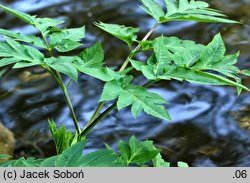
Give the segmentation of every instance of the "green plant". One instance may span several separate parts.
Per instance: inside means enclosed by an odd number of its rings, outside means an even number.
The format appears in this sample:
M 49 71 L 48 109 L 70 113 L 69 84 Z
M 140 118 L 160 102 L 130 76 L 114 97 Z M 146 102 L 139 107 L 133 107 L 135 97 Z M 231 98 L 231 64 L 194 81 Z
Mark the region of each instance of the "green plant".
M 166 22 L 177 21 L 215 22 L 226 23 L 238 23 L 238 22 L 226 19 L 224 14 L 217 10 L 211 9 L 207 3 L 200 1 L 190 0 L 165 0 L 165 4 L 167 8 L 167 13 L 165 13 L 161 6 L 153 0 L 141 0 L 144 10 L 156 20 L 155 26 L 151 28 L 142 40 L 138 40 L 136 34 L 140 28 L 127 27 L 123 25 L 111 24 L 100 22 L 94 22 L 96 26 L 125 42 L 128 46 L 130 53 L 118 71 L 115 71 L 108 67 L 104 66 L 104 53 L 100 42 L 84 50 L 78 56 L 63 56 L 55 57 L 53 51 L 62 52 L 70 52 L 81 45 L 80 41 L 85 37 L 85 27 L 69 29 L 58 27 L 63 25 L 63 21 L 46 18 L 40 18 L 16 11 L 1 5 L 0 8 L 33 26 L 41 33 L 40 37 L 32 35 L 25 35 L 2 29 L 0 29 L 0 34 L 6 37 L 5 42 L 0 42 L 0 67 L 12 64 L 14 69 L 35 66 L 39 66 L 50 73 L 60 87 L 68 104 L 75 127 L 76 133 L 68 132 L 64 126 L 58 129 L 52 119 L 49 122 L 52 135 L 54 138 L 57 151 L 59 155 L 45 160 L 25 159 L 10 162 L 4 165 L 20 166 L 38 166 L 42 165 L 61 166 L 60 160 L 65 158 L 71 160 L 68 156 L 73 152 L 78 153 L 73 162 L 82 160 L 87 156 L 95 158 L 102 158 L 104 152 L 106 158 L 113 158 L 114 161 L 107 160 L 107 164 L 86 164 L 84 161 L 79 164 L 67 164 L 67 166 L 75 166 L 128 165 L 132 163 L 139 165 L 143 164 L 152 159 L 154 166 L 169 166 L 161 157 L 158 150 L 148 140 L 138 145 L 134 137 L 130 138 L 130 143 L 120 142 L 119 145 L 120 155 L 118 155 L 107 146 L 108 150 L 94 152 L 90 155 L 80 156 L 86 142 L 85 139 L 91 130 L 111 111 L 116 108 L 120 110 L 131 105 L 131 111 L 135 118 L 142 110 L 148 114 L 166 120 L 170 120 L 170 116 L 164 106 L 166 102 L 161 96 L 155 93 L 149 92 L 146 88 L 156 82 L 163 80 L 172 80 L 187 81 L 193 83 L 234 86 L 237 90 L 239 95 L 243 89 L 250 92 L 250 89 L 241 84 L 241 74 L 250 76 L 250 72 L 246 70 L 241 70 L 235 65 L 240 53 L 225 55 L 226 49 L 221 35 L 217 34 L 211 42 L 207 45 L 201 45 L 189 40 L 182 40 L 175 37 L 171 37 L 161 36 L 153 40 L 149 40 L 150 36 L 159 25 Z M 72 80 L 77 82 L 79 72 L 96 78 L 101 80 L 105 83 L 103 91 L 99 101 L 99 105 L 84 129 L 80 129 L 68 92 L 68 88 Z M 149 81 L 142 86 L 133 84 L 134 77 L 130 71 L 134 69 L 142 73 Z M 140 160 L 131 158 L 135 150 L 139 150 L 142 146 L 148 150 L 145 153 L 149 156 L 144 160 Z M 145 61 L 139 61 L 134 58 L 137 54 L 146 51 L 151 52 L 151 56 Z M 101 109 L 104 107 L 105 101 L 116 100 L 113 104 L 101 113 Z M 69 83 L 64 83 L 61 74 L 67 75 L 71 79 Z M 49 53 L 49 57 L 44 56 L 40 49 L 45 50 Z M 138 43 L 134 49 L 132 43 Z
M 153 146 L 153 141 L 148 141 L 140 142 L 134 136 L 130 138 L 129 143 L 122 141 L 119 142 L 119 152 L 117 153 L 113 150 L 106 144 L 106 150 L 99 150 L 88 154 L 82 155 L 82 151 L 84 150 L 87 140 L 84 140 L 73 145 L 65 150 L 61 154 L 44 159 L 36 159 L 32 157 L 27 159 L 23 158 L 16 160 L 12 160 L 2 164 L 1 166 L 6 167 L 118 167 L 132 165 L 143 166 L 147 166 L 147 162 L 151 161 L 155 167 L 169 167 L 169 163 L 165 162 L 161 157 L 158 150 Z M 2 155 L 0 159 L 9 157 Z M 180 166 L 184 166 L 181 163 Z

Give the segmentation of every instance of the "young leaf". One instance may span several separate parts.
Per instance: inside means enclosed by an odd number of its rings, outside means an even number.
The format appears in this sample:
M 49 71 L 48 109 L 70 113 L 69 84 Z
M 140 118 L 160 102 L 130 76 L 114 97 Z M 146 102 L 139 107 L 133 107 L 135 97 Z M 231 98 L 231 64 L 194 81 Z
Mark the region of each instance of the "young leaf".
M 174 21 L 187 21 L 208 22 L 232 23 L 239 23 L 236 21 L 225 19 L 225 15 L 216 10 L 207 7 L 209 6 L 206 2 L 193 0 L 189 1 L 190 0 L 165 0 L 166 5 L 168 11 L 164 18 L 161 18 L 161 23 L 165 22 Z
M 120 141 L 118 147 L 121 154 L 122 161 L 126 164 L 130 163 L 129 162 L 130 157 L 131 155 L 130 150 L 131 152 L 130 147 L 126 142 L 122 141 Z
M 130 154 L 129 163 L 144 164 L 156 157 L 159 153 L 159 150 L 154 149 L 152 151 L 153 143 L 152 141 L 148 141 L 140 142 L 133 136 L 132 136 L 129 141 L 129 145 L 131 150 Z
M 35 19 L 35 23 L 34 27 L 38 29 L 46 38 L 48 35 L 51 31 L 52 30 L 56 30 L 58 31 L 61 30 L 56 27 L 57 26 L 61 24 L 65 22 L 61 20 L 59 20 L 48 18 L 37 18 Z
M 103 30 L 120 39 L 127 43 L 130 48 L 132 43 L 132 42 L 136 40 L 137 36 L 136 37 L 135 33 L 139 32 L 139 28 L 125 27 L 124 25 L 110 24 L 105 23 L 101 22 L 97 23 L 96 21 L 95 25 Z
M 121 76 L 117 73 L 107 67 L 103 67 L 104 53 L 100 42 L 98 42 L 93 46 L 84 50 L 80 55 L 80 56 L 75 59 L 74 64 L 75 68 L 79 71 L 86 74 L 94 77 L 103 81 L 110 81 L 115 79 L 119 79 Z
M 78 43 L 85 37 L 85 27 L 81 27 L 79 28 L 65 29 L 58 31 L 54 32 L 49 36 L 50 40 L 50 44 L 51 46 L 56 48 L 59 52 L 67 52 L 72 50 L 80 46 L 82 44 Z
M 193 68 L 196 69 L 204 69 L 208 67 L 210 65 L 214 63 L 216 63 L 221 60 L 224 56 L 226 49 L 222 38 L 220 34 L 217 34 L 214 38 L 211 43 L 208 44 L 202 52 L 200 57 L 200 61 L 197 62 Z
M 145 88 L 131 84 L 129 84 L 130 80 L 126 81 L 122 80 L 120 81 L 115 80 L 108 82 L 105 84 L 103 92 L 100 101 L 112 100 L 116 98 L 118 98 L 117 105 L 118 110 L 122 110 L 121 109 L 126 107 L 132 105 L 131 110 L 134 117 L 137 117 L 139 113 L 143 110 L 148 114 L 162 119 L 169 120 L 170 118 L 168 113 L 163 105 L 164 104 L 166 103 L 164 99 L 159 96 L 159 95 L 154 93 L 148 92 Z
M 40 38 L 33 35 L 24 35 L 20 33 L 17 33 L 3 29 L 0 29 L 0 34 L 9 38 L 11 38 L 17 41 L 20 41 L 28 43 L 41 48 L 47 48 L 47 47 L 44 41 L 40 39 Z
M 53 27 L 53 28 L 57 28 L 54 26 L 56 26 L 63 23 L 64 21 L 52 19 L 50 18 L 36 18 L 36 16 L 32 16 L 28 14 L 6 7 L 2 5 L 0 5 L 0 9 L 1 8 L 5 11 L 13 15 L 27 23 L 33 26 L 39 30 L 46 38 L 50 31 L 49 29 Z
M 5 11 L 13 15 L 27 23 L 34 26 L 35 24 L 35 16 L 32 16 L 28 14 L 18 11 L 12 9 L 4 6 L 2 5 L 0 5 L 0 9 L 1 8 Z
M 16 63 L 21 62 L 25 62 L 33 66 L 33 65 L 37 65 L 42 64 L 44 59 L 44 55 L 36 49 L 35 48 L 23 45 L 13 40 L 7 39 L 6 42 L 0 42 L 0 57 L 4 57 L 0 60 L 0 67 L 6 66 L 7 65 Z
M 50 67 L 59 72 L 69 76 L 72 79 L 77 82 L 78 78 L 78 72 L 74 65 L 73 66 L 74 57 L 71 57 L 61 56 L 57 58 L 51 57 L 53 58 L 47 58 L 45 59 L 45 63 Z
M 144 10 L 145 11 L 150 15 L 155 18 L 159 23 L 161 19 L 163 16 L 164 18 L 165 13 L 164 12 L 159 4 L 153 0 L 140 0 L 143 4 L 146 7 L 142 7 Z
M 79 161 L 79 160 L 82 156 L 83 149 L 84 149 L 86 144 L 86 140 L 84 140 L 74 145 L 67 149 L 56 159 L 55 166 L 60 167 L 72 167 L 76 166 L 76 162 Z
M 83 61 L 84 61 L 83 66 L 86 67 L 101 67 L 103 64 L 104 57 L 104 53 L 100 42 L 97 42 L 96 44 L 91 47 L 87 48 L 82 52 L 81 52 L 80 56 Z
M 224 56 L 226 50 L 222 39 L 219 33 L 209 45 L 205 46 L 189 41 L 179 40 L 178 38 L 172 37 L 169 38 L 165 37 L 156 38 L 153 43 L 155 55 L 151 56 L 146 63 L 144 63 L 133 60 L 130 61 L 133 67 L 143 73 L 145 77 L 151 80 L 161 79 L 166 80 L 176 79 L 181 81 L 185 80 L 191 82 L 203 84 L 216 85 L 224 85 L 235 86 L 237 90 L 244 89 L 248 91 L 250 90 L 240 83 L 240 79 L 238 75 L 239 69 L 234 65 L 237 61 L 239 54 Z M 210 73 L 211 70 L 219 72 L 223 74 L 236 80 L 237 81 L 233 81 L 224 77 L 217 73 Z
M 48 120 L 49 125 L 52 136 L 54 140 L 57 152 L 57 154 L 61 154 L 65 149 L 69 148 L 72 144 L 72 142 L 75 136 L 70 130 L 68 133 L 64 125 L 64 124 L 58 129 L 57 130 L 56 123 L 52 120 Z
M 119 149 L 121 154 L 121 158 L 120 161 L 127 165 L 132 164 L 143 165 L 156 157 L 159 153 L 159 152 L 153 145 L 152 141 L 145 141 L 141 142 L 136 139 L 136 137 L 132 136 L 129 141 L 129 144 L 125 143 L 124 141 L 120 141 L 119 144 Z

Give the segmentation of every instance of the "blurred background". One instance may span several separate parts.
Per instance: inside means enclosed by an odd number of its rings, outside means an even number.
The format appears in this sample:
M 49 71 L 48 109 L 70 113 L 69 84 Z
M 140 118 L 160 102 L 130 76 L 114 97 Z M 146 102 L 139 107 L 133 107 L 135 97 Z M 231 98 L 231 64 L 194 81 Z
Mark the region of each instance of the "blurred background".
M 122 110 L 122 112 L 114 111 L 99 124 L 94 129 L 88 137 L 89 143 L 85 152 L 104 148 L 104 142 L 115 148 L 119 139 L 127 140 L 131 135 L 135 135 L 140 139 L 152 139 L 161 150 L 165 159 L 170 162 L 185 161 L 191 166 L 250 166 L 250 93 L 243 92 L 241 96 L 237 98 L 236 89 L 229 87 L 223 87 L 199 85 L 182 82 L 173 81 L 156 83 L 148 90 L 158 93 L 168 101 L 167 109 L 172 117 L 172 121 L 163 121 L 141 113 L 137 119 L 133 118 L 129 109 Z M 0 121 L 14 133 L 16 140 L 16 144 L 13 157 L 27 156 L 44 157 L 55 154 L 54 146 L 49 131 L 47 119 L 52 117 L 60 126 L 63 122 L 69 130 L 74 128 L 62 93 L 52 79 L 45 73 L 40 74 L 38 67 L 27 70 L 11 70 L 11 66 L 0 70 Z M 107 65 L 116 68 L 120 66 L 129 53 L 127 47 L 119 40 L 103 32 L 91 23 L 97 21 L 121 24 L 140 28 L 142 32 L 137 36 L 141 39 L 156 22 L 139 8 L 140 1 L 134 0 L 9 0 L 5 0 L 0 3 L 14 9 L 43 17 L 57 18 L 66 20 L 65 26 L 72 28 L 86 25 L 86 37 L 83 41 L 83 46 L 70 54 L 78 54 L 86 47 L 93 45 L 98 39 L 102 42 L 105 53 L 105 61 Z M 209 24 L 190 22 L 172 22 L 159 26 L 151 38 L 157 37 L 162 34 L 166 36 L 176 36 L 183 39 L 190 39 L 203 44 L 210 42 L 216 33 L 221 32 L 226 44 L 228 53 L 236 53 L 239 49 L 241 54 L 238 64 L 238 68 L 250 70 L 250 0 L 241 0 L 235 1 L 231 0 L 207 1 L 212 7 L 221 10 L 232 19 L 239 21 L 243 24 L 232 25 L 218 24 Z M 78 84 L 72 83 L 69 90 L 77 115 L 82 127 L 94 111 L 102 91 L 103 83 L 85 75 L 80 75 Z M 26 34 L 37 34 L 36 30 L 10 15 L 0 11 L 0 27 Z M 146 82 L 145 78 L 141 77 L 135 81 L 138 85 Z M 243 78 L 243 83 L 250 88 L 250 78 Z M 140 55 L 140 59 L 145 59 L 146 55 Z M 111 104 L 107 103 L 106 107 Z

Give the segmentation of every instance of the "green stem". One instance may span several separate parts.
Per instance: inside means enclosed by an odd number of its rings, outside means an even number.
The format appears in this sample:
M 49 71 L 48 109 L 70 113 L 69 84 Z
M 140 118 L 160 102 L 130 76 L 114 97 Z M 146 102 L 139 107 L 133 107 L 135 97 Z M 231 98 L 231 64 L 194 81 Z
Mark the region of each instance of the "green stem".
M 91 123 L 96 119 L 104 105 L 105 105 L 105 102 L 101 102 L 94 113 L 90 120 L 90 124 Z
M 124 71 L 129 63 L 131 58 L 133 58 L 136 53 L 141 47 L 140 43 L 136 48 L 132 50 L 128 57 L 126 59 L 123 64 L 119 70 L 119 72 L 120 72 Z M 85 128 L 86 129 L 96 118 L 105 104 L 105 102 L 101 102 L 103 103 L 100 103 L 92 116 Z M 144 37 L 142 40 L 142 41 L 146 41 L 154 31 L 160 24 L 158 23 L 156 23 L 154 27 L 151 29 L 149 31 Z
M 49 68 L 46 68 L 49 72 L 55 79 L 62 90 L 66 100 L 66 102 L 70 110 L 71 117 L 73 121 L 75 128 L 78 134 L 79 134 L 81 133 L 81 129 L 78 122 L 73 106 L 67 89 L 68 89 L 68 85 L 71 83 L 69 82 L 66 87 L 65 85 L 62 78 L 60 73 L 59 72 Z M 50 56 L 53 57 L 53 52 L 48 43 L 45 36 L 44 35 L 42 31 L 41 32 L 42 36 L 47 46 L 47 50 L 48 50 Z
M 131 58 L 132 58 L 141 47 L 141 46 L 139 43 L 137 46 L 129 55 L 119 70 L 119 72 L 122 72 L 124 69 L 125 71 L 125 69 L 129 63 Z M 142 40 L 142 41 L 146 41 L 155 30 L 160 24 L 158 23 L 156 23 L 154 27 L 151 29 L 149 31 L 144 37 Z
M 84 130 L 81 132 L 80 136 L 82 137 L 86 137 L 89 132 L 105 117 L 114 109 L 116 108 L 116 103 L 113 104 L 108 108 L 94 120 L 93 121 L 93 122 L 86 126 Z
M 81 129 L 79 125 L 78 121 L 76 117 L 74 109 L 70 98 L 66 87 L 64 86 L 62 89 L 67 103 L 70 110 L 71 116 L 73 120 L 75 128 L 76 129 L 78 134 L 82 133 L 81 132 Z

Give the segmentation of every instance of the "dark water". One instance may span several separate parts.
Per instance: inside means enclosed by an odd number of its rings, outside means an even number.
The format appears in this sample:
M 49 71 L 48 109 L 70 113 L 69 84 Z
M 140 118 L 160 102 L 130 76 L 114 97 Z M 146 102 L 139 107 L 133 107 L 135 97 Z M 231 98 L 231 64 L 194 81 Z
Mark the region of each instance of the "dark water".
M 161 94 L 169 103 L 167 108 L 172 118 L 171 122 L 164 121 L 142 114 L 135 120 L 128 109 L 121 112 L 114 111 L 99 124 L 89 136 L 89 145 L 87 150 L 91 151 L 104 147 L 103 143 L 107 143 L 114 147 L 119 139 L 126 139 L 133 134 L 141 139 L 150 138 L 161 148 L 165 159 L 172 162 L 181 161 L 186 161 L 192 166 L 250 166 L 250 93 L 244 93 L 238 98 L 234 89 L 229 87 L 220 87 L 197 85 L 173 81 L 171 82 L 161 82 L 156 84 L 148 90 Z M 47 74 L 39 75 L 40 70 L 36 68 L 29 70 L 11 70 L 7 68 L 1 73 L 4 73 L 0 80 L 0 120 L 15 133 L 17 140 L 16 155 L 34 155 L 39 157 L 53 154 L 53 143 L 49 135 L 47 118 L 52 116 L 59 125 L 65 123 L 68 128 L 73 128 L 73 124 L 69 116 L 69 111 L 64 101 L 63 95 L 51 78 Z M 98 21 L 128 25 L 141 28 L 140 38 L 154 25 L 154 21 L 143 12 L 138 6 L 138 1 L 133 0 L 84 0 L 56 0 L 52 1 L 38 0 L 8 0 L 0 2 L 13 8 L 43 17 L 43 16 L 67 19 L 67 27 L 79 27 L 86 24 L 87 37 L 84 41 L 84 47 L 90 46 L 98 40 L 102 40 L 105 51 L 105 62 L 110 66 L 117 67 L 121 64 L 128 54 L 126 47 L 121 42 L 96 28 L 91 22 Z M 208 1 L 212 6 L 222 10 L 233 19 L 242 21 L 243 25 L 203 24 L 190 22 L 175 22 L 161 25 L 152 37 L 155 37 L 163 33 L 167 35 L 176 35 L 181 38 L 194 40 L 201 43 L 208 43 L 217 32 L 221 32 L 225 41 L 229 53 L 234 53 L 239 49 L 241 53 L 238 66 L 243 69 L 250 69 L 250 0 L 242 0 L 236 1 L 230 0 L 214 1 Z M 78 85 L 73 83 L 70 87 L 70 92 L 77 115 L 82 127 L 91 116 L 96 107 L 103 86 L 102 82 L 81 74 Z M 35 30 L 9 15 L 0 12 L 0 27 L 20 31 L 27 34 L 36 32 Z M 136 82 L 142 84 L 146 81 L 140 77 Z M 250 87 L 250 80 L 244 79 L 244 84 Z M 80 48 L 75 53 L 81 52 Z

